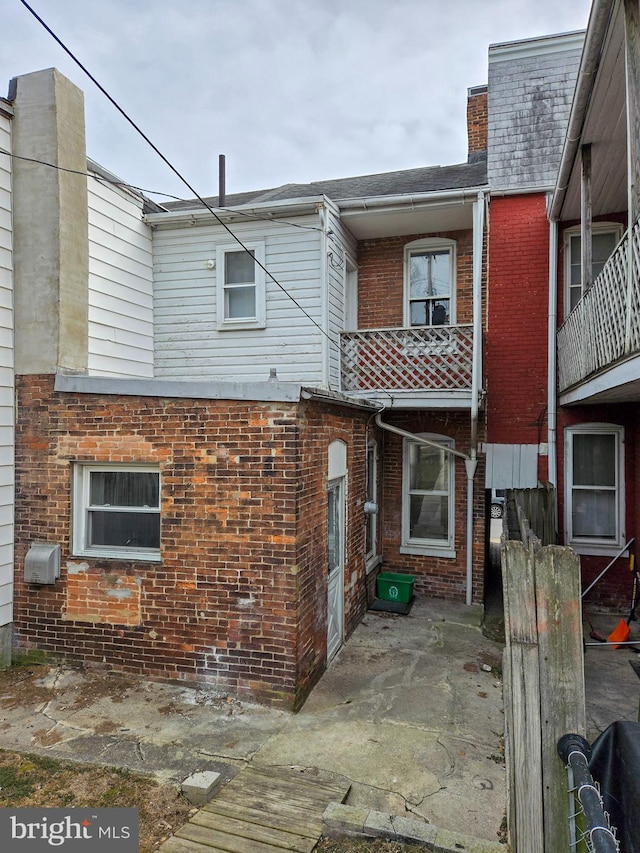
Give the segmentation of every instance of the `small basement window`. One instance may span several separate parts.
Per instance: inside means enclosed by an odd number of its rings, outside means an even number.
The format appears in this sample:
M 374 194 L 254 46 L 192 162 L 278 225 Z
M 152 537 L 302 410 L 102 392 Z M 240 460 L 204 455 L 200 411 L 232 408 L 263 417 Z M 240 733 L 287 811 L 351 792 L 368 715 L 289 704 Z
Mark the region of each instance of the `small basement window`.
M 158 468 L 142 466 L 122 466 L 77 464 L 74 468 L 73 512 L 74 516 L 73 549 L 75 555 L 128 559 L 160 560 L 160 476 Z

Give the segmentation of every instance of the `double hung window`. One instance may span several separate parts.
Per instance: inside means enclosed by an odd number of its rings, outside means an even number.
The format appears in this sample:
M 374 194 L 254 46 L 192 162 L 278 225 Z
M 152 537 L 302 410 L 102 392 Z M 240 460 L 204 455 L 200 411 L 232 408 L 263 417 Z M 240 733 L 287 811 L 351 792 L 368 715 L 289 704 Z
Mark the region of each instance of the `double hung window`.
M 455 260 L 455 244 L 451 241 L 437 241 L 430 239 L 409 243 L 405 249 L 405 324 L 410 327 L 448 325 L 454 322 Z
M 78 464 L 74 470 L 74 518 L 73 539 L 74 553 L 78 555 L 110 557 L 125 559 L 160 559 L 160 476 L 157 468 L 138 466 L 117 466 Z
M 624 544 L 624 462 L 623 458 L 624 436 L 622 427 L 604 424 L 587 424 L 566 429 L 566 520 L 568 544 L 578 548 L 618 548 Z
M 574 309 L 584 292 L 582 280 L 581 235 L 579 230 L 571 229 L 566 232 L 565 239 L 565 267 L 566 271 L 565 278 L 565 315 Z M 593 223 L 592 230 L 592 283 L 597 278 L 621 238 L 622 226 L 612 223 Z
M 428 440 L 436 442 L 440 447 L 405 439 L 404 446 L 403 489 L 403 546 L 409 550 L 414 549 L 418 552 L 451 552 L 454 546 L 454 464 L 451 454 L 442 448 L 454 446 L 452 440 L 444 437 L 427 435 Z
M 216 263 L 218 287 L 218 326 L 222 329 L 230 329 L 261 328 L 265 326 L 266 317 L 265 302 L 264 243 L 245 243 L 247 252 L 236 244 L 218 247 Z

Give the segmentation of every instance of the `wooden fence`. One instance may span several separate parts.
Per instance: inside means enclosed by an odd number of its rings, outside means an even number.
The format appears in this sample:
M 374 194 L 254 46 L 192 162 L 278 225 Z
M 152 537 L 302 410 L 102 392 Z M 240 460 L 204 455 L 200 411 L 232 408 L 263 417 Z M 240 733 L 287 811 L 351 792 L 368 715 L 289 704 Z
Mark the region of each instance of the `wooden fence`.
M 505 741 L 508 781 L 508 821 L 511 849 L 515 853 L 561 853 L 570 849 L 566 772 L 557 754 L 557 740 L 568 732 L 584 735 L 586 726 L 579 558 L 571 549 L 554 545 L 544 545 L 532 531 L 522 503 L 514 493 L 509 493 L 501 548 L 506 642 L 504 657 Z M 550 499 L 549 491 L 537 501 L 542 506 Z

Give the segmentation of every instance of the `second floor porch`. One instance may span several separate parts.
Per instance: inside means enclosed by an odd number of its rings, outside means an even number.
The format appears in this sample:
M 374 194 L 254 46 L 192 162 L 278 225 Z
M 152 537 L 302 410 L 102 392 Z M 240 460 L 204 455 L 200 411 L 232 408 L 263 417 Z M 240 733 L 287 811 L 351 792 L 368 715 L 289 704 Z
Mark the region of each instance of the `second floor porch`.
M 559 329 L 557 337 L 558 372 L 558 388 L 561 403 L 566 404 L 581 402 L 620 402 L 640 399 L 640 222 L 636 221 L 630 233 L 625 233 L 601 272 Z
M 381 401 L 388 406 L 392 399 L 395 406 L 442 408 L 470 408 L 473 394 L 474 344 L 473 324 L 422 327 L 371 329 L 343 332 L 340 337 L 341 375 L 341 389 L 344 393 Z

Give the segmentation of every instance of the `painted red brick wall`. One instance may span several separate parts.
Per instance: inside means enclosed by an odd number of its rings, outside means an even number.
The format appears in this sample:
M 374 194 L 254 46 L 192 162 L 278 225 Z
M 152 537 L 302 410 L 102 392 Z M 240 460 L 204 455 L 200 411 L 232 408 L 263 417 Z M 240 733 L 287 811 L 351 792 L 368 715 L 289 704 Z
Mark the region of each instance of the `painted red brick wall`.
M 524 196 L 492 198 L 490 206 L 488 325 L 485 341 L 485 369 L 487 396 L 487 440 L 492 443 L 535 444 L 546 440 L 548 299 L 548 257 L 549 235 L 545 197 L 542 193 Z M 546 463 L 539 472 L 539 477 L 546 480 Z
M 301 405 L 107 396 L 54 393 L 52 376 L 31 376 L 18 379 L 15 630 L 17 644 L 151 678 L 209 683 L 267 702 L 292 707 L 299 706 L 323 670 L 327 643 L 321 616 L 326 605 L 326 498 L 327 442 L 338 435 L 347 442 L 354 470 L 347 516 L 354 517 L 364 475 L 364 457 L 354 452 L 354 436 L 361 445 L 367 415 L 348 410 L 314 412 L 313 402 Z M 70 552 L 72 462 L 111 462 L 159 464 L 162 482 L 161 563 L 75 558 Z M 44 541 L 62 545 L 61 579 L 50 587 L 23 583 L 24 556 L 31 543 Z M 356 574 L 364 568 L 355 556 L 359 543 L 355 521 L 348 556 L 346 619 L 350 630 L 362 615 L 363 603 Z M 301 474 L 315 473 L 308 486 Z
M 446 238 L 456 241 L 457 269 L 457 291 L 456 295 L 457 313 L 457 324 L 471 323 L 473 319 L 473 259 L 472 230 L 405 236 L 359 241 L 358 250 L 358 329 L 387 328 L 404 327 L 404 248 L 406 244 L 423 237 Z
M 405 554 L 401 553 L 402 505 L 403 438 L 385 431 L 381 439 L 383 446 L 383 499 L 381 516 L 382 542 L 384 560 L 383 571 L 406 572 L 415 575 L 415 591 L 421 595 L 464 601 L 466 596 L 466 537 L 467 483 L 465 467 L 462 459 L 455 462 L 455 540 L 456 558 L 451 558 Z M 385 414 L 385 421 L 411 433 L 432 433 L 454 438 L 456 450 L 468 453 L 470 436 L 470 420 L 469 413 L 399 412 Z M 474 502 L 473 568 L 473 600 L 480 603 L 483 597 L 485 500 L 484 489 L 477 484 L 484 483 L 484 461 L 481 457 L 475 479 Z

